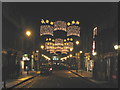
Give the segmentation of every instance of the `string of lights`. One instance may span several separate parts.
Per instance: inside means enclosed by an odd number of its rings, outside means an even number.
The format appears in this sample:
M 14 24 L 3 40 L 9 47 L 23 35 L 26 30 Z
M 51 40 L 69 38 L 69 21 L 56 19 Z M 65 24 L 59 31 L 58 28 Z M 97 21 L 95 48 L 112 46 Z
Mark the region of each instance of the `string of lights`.
M 54 40 L 56 41 L 55 42 L 49 41 L 45 42 L 45 49 L 48 51 L 50 51 L 50 53 L 55 53 L 59 51 L 62 53 L 65 53 L 70 52 L 68 51 L 72 49 L 73 51 L 73 42 L 64 42 L 63 39 L 59 38 L 58 38 Z M 51 38 L 46 38 L 46 40 L 49 40 Z M 74 39 L 70 38 L 69 37 L 69 41 L 71 39 L 72 40 Z M 67 37 L 66 41 L 68 39 Z
M 42 19 L 41 21 L 42 25 L 40 27 L 40 36 L 45 35 L 50 35 L 54 36 L 53 33 L 54 31 L 58 30 L 62 30 L 67 32 L 67 36 L 75 35 L 76 36 L 80 37 L 80 27 L 75 25 L 79 25 L 81 23 L 78 21 L 74 21 L 74 20 L 70 22 L 67 22 L 67 23 L 64 21 L 57 21 L 53 22 L 48 20 L 44 20 Z M 46 38 L 45 41 L 46 41 L 45 44 L 45 48 L 48 52 L 53 53 L 55 53 L 59 51 L 62 53 L 63 53 L 67 54 L 68 52 L 73 50 L 73 45 L 74 47 L 73 42 L 73 38 L 68 38 L 64 39 L 58 38 L 54 39 L 50 38 Z

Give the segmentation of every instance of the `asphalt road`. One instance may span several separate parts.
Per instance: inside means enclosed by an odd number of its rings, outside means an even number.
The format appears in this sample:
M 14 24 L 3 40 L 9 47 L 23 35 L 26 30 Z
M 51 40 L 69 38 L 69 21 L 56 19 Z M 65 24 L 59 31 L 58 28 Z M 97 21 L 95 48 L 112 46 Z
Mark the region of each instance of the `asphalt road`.
M 17 88 L 98 88 L 97 86 L 92 83 L 91 83 L 88 81 L 78 76 L 67 70 L 55 70 L 57 71 L 52 71 L 54 72 L 50 75 L 42 75 L 38 76 L 33 79 L 26 82 L 16 87 Z

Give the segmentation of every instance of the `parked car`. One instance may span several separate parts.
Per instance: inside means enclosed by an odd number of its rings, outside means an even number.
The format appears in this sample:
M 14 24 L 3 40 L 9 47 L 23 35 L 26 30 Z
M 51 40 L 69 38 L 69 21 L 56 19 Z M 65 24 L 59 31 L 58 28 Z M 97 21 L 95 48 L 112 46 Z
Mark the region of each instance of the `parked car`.
M 40 69 L 41 74 L 52 74 L 52 66 L 50 65 L 42 65 Z

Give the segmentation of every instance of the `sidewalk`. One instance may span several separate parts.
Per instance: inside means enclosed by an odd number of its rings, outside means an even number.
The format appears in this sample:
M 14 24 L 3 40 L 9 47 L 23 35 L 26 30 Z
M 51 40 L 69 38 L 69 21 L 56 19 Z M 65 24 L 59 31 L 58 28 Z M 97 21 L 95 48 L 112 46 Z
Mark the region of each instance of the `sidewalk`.
M 98 85 L 103 88 L 113 88 L 113 86 L 110 82 L 109 84 L 108 81 L 98 81 L 94 79 L 93 80 L 92 73 L 93 72 L 82 71 L 82 74 L 81 71 L 76 72 L 76 70 L 70 70 L 71 72 L 89 81 L 93 83 Z
M 33 71 L 29 71 L 28 75 L 27 76 L 27 72 L 23 72 L 21 76 L 16 79 L 14 79 L 6 81 L 6 88 L 9 88 L 14 86 L 24 81 L 33 77 L 34 77 L 40 73 L 40 72 Z

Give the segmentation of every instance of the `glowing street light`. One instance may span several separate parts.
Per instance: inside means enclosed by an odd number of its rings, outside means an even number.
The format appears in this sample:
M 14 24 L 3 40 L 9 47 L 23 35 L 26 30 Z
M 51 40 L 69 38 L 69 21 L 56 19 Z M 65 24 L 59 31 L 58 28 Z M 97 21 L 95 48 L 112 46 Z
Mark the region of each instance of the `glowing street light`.
M 119 46 L 118 45 L 114 45 L 114 49 L 117 50 L 118 50 Z
M 78 41 L 76 41 L 77 46 L 80 42 Z
M 27 30 L 29 31 L 26 31 L 26 35 L 29 37 L 31 35 L 31 31 Z
M 44 45 L 39 46 L 42 48 L 40 49 L 44 49 Z
M 36 50 L 37 54 L 39 51 L 40 50 Z
M 93 56 L 97 55 L 97 52 L 93 52 L 92 54 Z
M 79 52 L 82 53 L 82 51 Z

